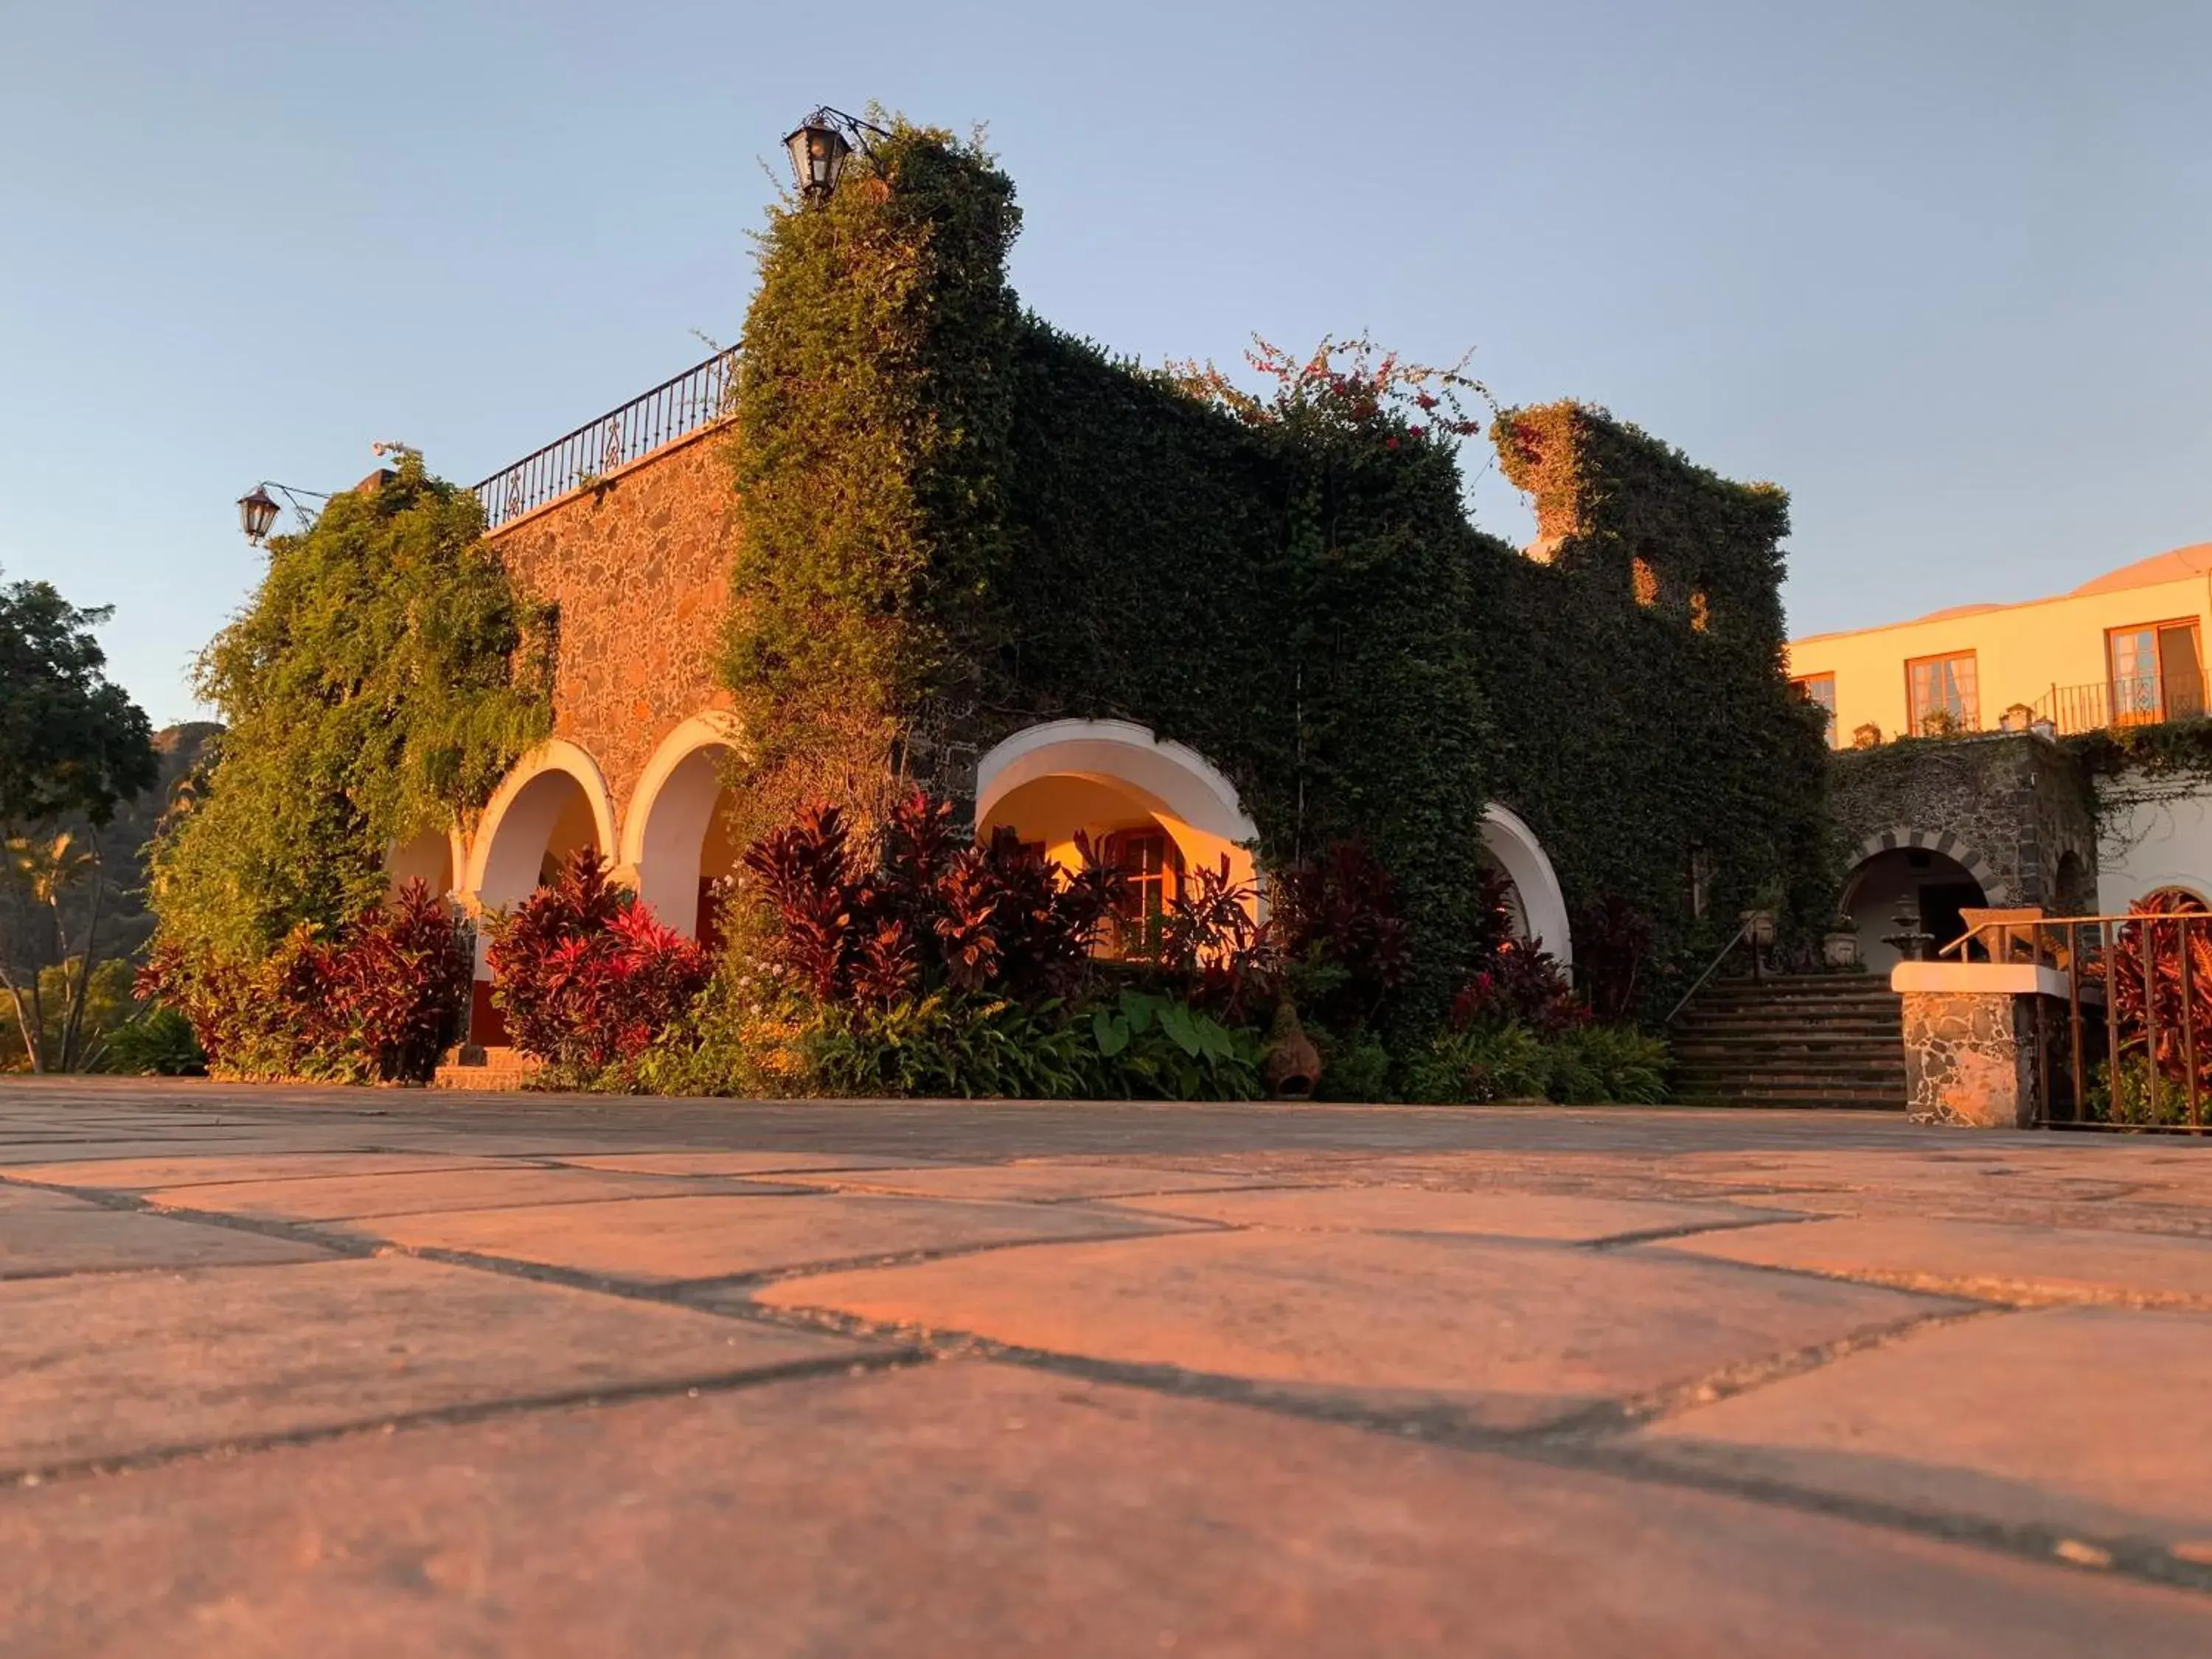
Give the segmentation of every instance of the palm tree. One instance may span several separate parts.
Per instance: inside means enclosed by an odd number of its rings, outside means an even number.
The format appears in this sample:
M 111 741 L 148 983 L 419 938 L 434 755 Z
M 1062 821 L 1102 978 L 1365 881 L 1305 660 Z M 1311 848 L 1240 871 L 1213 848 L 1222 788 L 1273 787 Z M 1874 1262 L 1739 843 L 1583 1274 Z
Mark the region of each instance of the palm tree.
M 68 1071 L 75 1062 L 94 960 L 93 948 L 103 889 L 98 853 L 90 838 L 64 831 L 51 836 L 17 835 L 0 842 L 0 873 L 9 890 L 14 925 L 8 929 L 8 949 L 0 950 L 0 981 L 9 993 L 33 1072 L 49 1070 L 41 970 L 50 961 L 60 963 L 66 1005 L 55 1069 Z M 88 878 L 93 882 L 82 941 L 72 951 L 63 910 L 63 895 Z M 77 969 L 73 984 L 70 975 L 73 958 Z

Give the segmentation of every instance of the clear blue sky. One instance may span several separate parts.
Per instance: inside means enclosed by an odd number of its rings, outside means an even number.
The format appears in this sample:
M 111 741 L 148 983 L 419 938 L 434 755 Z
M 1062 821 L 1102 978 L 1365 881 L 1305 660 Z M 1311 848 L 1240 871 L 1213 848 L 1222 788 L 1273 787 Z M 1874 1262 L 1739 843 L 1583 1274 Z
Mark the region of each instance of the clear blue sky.
M 885 105 L 960 129 L 986 122 L 1028 216 L 1013 273 L 1027 301 L 1059 324 L 1143 356 L 1233 356 L 1255 329 L 1291 347 L 1363 327 L 1410 354 L 1447 361 L 1475 346 L 1474 369 L 1509 403 L 1571 395 L 1605 404 L 1734 477 L 1778 480 L 1796 498 L 1788 605 L 1800 633 L 2062 589 L 2106 567 L 2212 535 L 2212 8 L 2201 0 L 1788 4 L 1612 3 L 926 4 L 509 3 L 0 0 L 0 568 L 118 610 L 104 633 L 116 672 L 160 723 L 192 712 L 184 665 L 257 579 L 230 503 L 258 477 L 329 490 L 366 474 L 373 439 L 410 441 L 449 477 L 472 481 L 706 355 L 690 331 L 733 339 L 752 283 L 749 247 L 788 127 L 816 102 Z M 1493 472 L 1474 491 L 1482 522 L 1520 539 L 1528 514 Z

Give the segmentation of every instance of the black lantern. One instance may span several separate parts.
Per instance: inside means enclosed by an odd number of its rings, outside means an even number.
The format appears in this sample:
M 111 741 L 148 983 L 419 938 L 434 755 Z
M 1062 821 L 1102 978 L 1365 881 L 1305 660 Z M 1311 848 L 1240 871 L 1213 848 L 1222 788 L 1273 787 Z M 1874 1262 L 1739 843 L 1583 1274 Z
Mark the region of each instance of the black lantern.
M 249 494 L 239 499 L 237 503 L 241 526 L 250 544 L 260 545 L 272 526 L 279 511 L 278 503 L 268 493 L 265 486 L 258 484 Z
M 834 123 L 834 113 L 824 109 L 817 112 L 785 139 L 797 182 L 804 198 L 810 202 L 823 202 L 834 191 L 853 152 L 853 144 Z

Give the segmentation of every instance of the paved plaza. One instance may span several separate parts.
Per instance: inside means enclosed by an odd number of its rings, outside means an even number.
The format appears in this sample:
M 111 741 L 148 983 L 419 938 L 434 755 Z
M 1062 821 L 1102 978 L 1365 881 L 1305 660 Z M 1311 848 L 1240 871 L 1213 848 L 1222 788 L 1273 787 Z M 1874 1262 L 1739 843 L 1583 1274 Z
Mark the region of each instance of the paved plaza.
M 0 1097 L 0 1654 L 32 1656 L 2147 1656 L 2212 1654 L 2212 1147 L 2163 1140 L 1917 1131 L 1887 1116 L 1502 1108 L 692 1103 L 11 1079 Z

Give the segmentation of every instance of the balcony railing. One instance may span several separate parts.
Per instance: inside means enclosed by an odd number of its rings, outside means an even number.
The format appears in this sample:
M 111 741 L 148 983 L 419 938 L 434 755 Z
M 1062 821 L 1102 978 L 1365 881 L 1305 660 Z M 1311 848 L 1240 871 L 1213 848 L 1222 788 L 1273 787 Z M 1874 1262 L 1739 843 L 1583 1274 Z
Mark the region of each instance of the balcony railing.
M 2207 711 L 2202 677 L 2192 673 L 2126 676 L 2082 686 L 2051 688 L 2035 707 L 2038 717 L 2051 721 L 2063 736 L 2203 716 Z
M 736 388 L 736 352 L 726 349 L 560 438 L 475 486 L 484 510 L 487 529 L 496 528 L 719 420 L 730 412 Z

